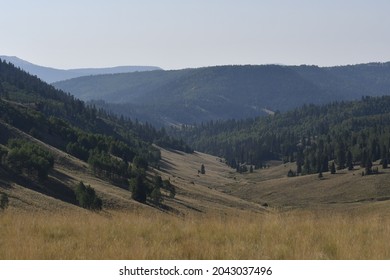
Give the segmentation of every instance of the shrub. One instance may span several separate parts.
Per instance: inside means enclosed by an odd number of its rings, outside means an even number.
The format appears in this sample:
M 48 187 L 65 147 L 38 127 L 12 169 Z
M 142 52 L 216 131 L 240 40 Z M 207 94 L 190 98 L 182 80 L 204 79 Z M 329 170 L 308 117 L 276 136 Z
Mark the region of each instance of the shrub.
M 76 198 L 80 206 L 87 209 L 94 210 L 101 210 L 102 208 L 102 200 L 98 197 L 97 196 L 94 189 L 88 185 L 88 186 L 84 185 L 84 183 L 80 182 L 77 187 L 75 191 Z
M 8 195 L 4 193 L 3 192 L 0 196 L 0 210 L 3 210 L 7 208 L 9 203 Z

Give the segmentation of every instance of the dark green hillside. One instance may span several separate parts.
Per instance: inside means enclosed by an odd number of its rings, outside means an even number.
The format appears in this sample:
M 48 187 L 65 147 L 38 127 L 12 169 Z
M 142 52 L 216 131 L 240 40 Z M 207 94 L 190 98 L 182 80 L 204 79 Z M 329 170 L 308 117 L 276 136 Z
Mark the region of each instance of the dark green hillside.
M 120 115 L 128 116 L 157 124 L 189 124 L 205 122 L 211 120 L 240 119 L 265 115 L 264 108 L 273 111 L 287 111 L 301 106 L 305 104 L 324 104 L 335 101 L 348 100 L 356 100 L 366 95 L 375 96 L 382 96 L 390 93 L 390 63 L 373 63 L 359 65 L 322 68 L 315 66 L 282 66 L 276 65 L 248 66 L 223 66 L 171 71 L 159 71 L 86 77 L 55 83 L 55 86 L 84 100 L 94 100 L 95 105 Z
M 334 161 L 338 169 L 351 168 L 357 164 L 363 167 L 367 167 L 366 173 L 374 172 L 371 168 L 372 162 L 381 159 L 385 166 L 389 158 L 390 138 L 390 96 L 382 97 L 364 97 L 361 101 L 345 102 L 338 102 L 321 106 L 307 105 L 289 112 L 266 117 L 237 121 L 229 121 L 211 122 L 194 127 L 185 127 L 171 131 L 178 137 L 182 137 L 197 150 L 225 157 L 230 165 L 239 169 L 240 164 L 254 165 L 260 167 L 270 160 L 279 160 L 297 162 L 297 170 L 292 171 L 303 174 L 324 172 L 328 171 L 330 162 Z
M 139 73 L 92 77 L 87 77 L 56 83 L 55 86 L 73 94 L 85 100 L 100 99 L 112 104 L 106 104 L 105 108 L 117 113 L 137 117 L 144 119 L 151 115 L 156 123 L 196 123 L 213 119 L 222 119 L 251 117 L 264 114 L 263 109 L 268 108 L 282 110 L 304 103 L 309 103 L 315 100 L 322 103 L 329 99 L 326 92 L 320 89 L 315 85 L 301 78 L 298 74 L 287 67 L 269 65 L 271 66 L 230 66 L 180 70 L 174 71 L 155 71 L 147 73 Z
M 83 161 L 96 176 L 123 188 L 129 188 L 129 179 L 137 177 L 146 178 L 145 170 L 150 166 L 157 166 L 160 159 L 160 151 L 151 144 L 155 144 L 165 147 L 191 151 L 183 142 L 172 139 L 162 130 L 158 131 L 150 125 L 117 118 L 93 107 L 86 106 L 83 102 L 53 87 L 9 64 L 0 60 L 0 168 L 4 176 L 10 180 L 24 181 L 23 185 L 36 186 L 51 185 L 45 182 L 52 169 L 55 165 L 50 151 L 53 147 L 71 155 Z M 45 189 L 45 193 L 68 202 L 75 201 L 69 193 L 71 186 L 61 185 L 61 193 L 67 193 L 66 197 L 51 189 Z M 147 186 L 145 191 L 148 195 L 152 190 Z M 15 138 L 22 138 L 23 142 L 15 142 Z M 46 159 L 45 154 L 51 155 Z M 33 189 L 41 189 L 40 186 Z

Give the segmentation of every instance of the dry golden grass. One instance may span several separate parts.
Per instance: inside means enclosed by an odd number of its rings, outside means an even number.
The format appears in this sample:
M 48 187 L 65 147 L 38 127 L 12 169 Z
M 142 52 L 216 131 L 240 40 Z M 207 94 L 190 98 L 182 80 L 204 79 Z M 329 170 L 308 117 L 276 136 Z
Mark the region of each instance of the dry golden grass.
M 389 218 L 382 218 L 376 215 L 357 216 L 337 214 L 296 211 L 281 213 L 254 213 L 242 212 L 230 215 L 225 214 L 201 215 L 183 218 L 161 214 L 143 212 L 99 214 L 79 212 L 57 213 L 50 215 L 6 211 L 0 214 L 0 259 L 386 259 L 390 258 L 390 244 L 388 240 L 390 233 Z
M 381 170 L 381 175 L 359 177 L 359 170 L 338 172 L 335 176 L 325 172 L 322 180 L 315 175 L 286 178 L 287 171 L 294 165 L 280 165 L 267 169 L 257 170 L 252 174 L 237 174 L 215 157 L 201 153 L 187 154 L 162 150 L 163 159 L 161 169 L 152 171 L 170 180 L 178 188 L 175 199 L 166 198 L 164 203 L 170 210 L 165 213 L 158 209 L 132 201 L 130 193 L 90 174 L 85 164 L 53 148 L 57 158 L 55 171 L 50 175 L 53 182 L 61 182 L 70 186 L 82 181 L 92 185 L 103 199 L 105 212 L 97 214 L 86 211 L 76 206 L 6 180 L 0 181 L 0 186 L 10 199 L 10 208 L 0 214 L 0 259 L 386 259 L 390 258 L 390 214 L 390 170 Z M 203 163 L 206 167 L 206 175 L 198 175 L 197 171 Z M 268 202 L 270 211 L 260 206 L 262 202 Z

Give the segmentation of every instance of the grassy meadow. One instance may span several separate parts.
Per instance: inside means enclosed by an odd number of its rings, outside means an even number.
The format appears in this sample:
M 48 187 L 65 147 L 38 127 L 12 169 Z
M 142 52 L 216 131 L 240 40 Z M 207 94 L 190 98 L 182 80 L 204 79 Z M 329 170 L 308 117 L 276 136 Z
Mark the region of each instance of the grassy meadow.
M 56 166 L 59 180 L 83 181 L 92 185 L 105 202 L 104 210 L 98 213 L 88 211 L 15 184 L 3 189 L 10 196 L 10 207 L 0 213 L 0 259 L 207 259 L 390 259 L 390 199 L 390 170 L 380 170 L 382 174 L 375 176 L 357 176 L 359 170 L 338 172 L 335 176 L 324 172 L 324 178 L 320 180 L 314 175 L 287 178 L 286 173 L 290 166 L 277 164 L 268 169 L 259 170 L 247 175 L 236 174 L 213 156 L 197 153 L 190 155 L 162 150 L 164 164 L 161 173 L 164 179 L 170 179 L 177 188 L 177 196 L 173 199 L 167 198 L 164 202 L 171 211 L 164 211 L 132 201 L 128 191 L 115 187 L 104 181 L 93 177 L 87 172 L 69 170 L 66 164 Z M 207 168 L 206 174 L 200 177 L 196 171 L 203 162 Z M 264 202 L 270 203 L 268 209 L 260 205 Z M 82 162 L 72 161 L 76 165 L 82 168 Z
M 0 259 L 386 259 L 390 258 L 390 244 L 388 240 L 390 233 L 390 218 L 372 214 L 359 217 L 348 214 L 317 213 L 300 210 L 280 213 L 255 213 L 243 212 L 232 214 L 211 214 L 180 217 L 146 212 L 132 213 L 115 212 L 102 214 L 81 212 L 49 214 L 5 211 L 0 213 Z

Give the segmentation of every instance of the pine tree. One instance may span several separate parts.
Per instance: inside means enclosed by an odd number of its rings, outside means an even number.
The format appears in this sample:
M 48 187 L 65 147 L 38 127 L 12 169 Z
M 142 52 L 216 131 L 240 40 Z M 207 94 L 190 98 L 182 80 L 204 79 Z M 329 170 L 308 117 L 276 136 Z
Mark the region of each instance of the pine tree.
M 80 182 L 77 187 L 75 191 L 76 198 L 80 206 L 87 209 L 96 210 L 101 210 L 102 208 L 102 201 L 99 197 L 98 198 L 94 189 L 88 185 L 87 186 L 82 182 Z
M 346 151 L 345 146 L 343 142 L 340 142 L 337 148 L 336 154 L 337 158 L 338 167 L 336 168 L 339 170 L 341 170 L 345 168 L 346 158 L 345 159 L 346 153 Z
M 353 170 L 354 167 L 353 166 L 352 154 L 350 150 L 348 150 L 346 157 L 348 170 Z
M 372 174 L 372 165 L 373 165 L 371 160 L 369 158 L 366 164 L 365 170 L 365 174 L 368 175 Z
M 135 200 L 142 203 L 145 203 L 147 198 L 147 187 L 145 183 L 144 184 L 144 179 L 142 175 L 137 175 L 136 178 L 132 178 L 130 181 L 130 188 L 132 192 L 132 196 L 131 197 Z
M 336 169 L 335 164 L 336 163 L 332 162 L 330 170 L 331 174 L 335 174 L 336 173 Z
M 4 193 L 3 192 L 0 196 L 0 210 L 3 210 L 7 208 L 9 203 L 8 195 Z
M 206 173 L 204 164 L 202 164 L 201 167 L 200 172 L 201 174 L 205 174 Z
M 328 172 L 329 170 L 329 161 L 328 156 L 324 155 L 323 158 L 321 169 L 322 172 Z

